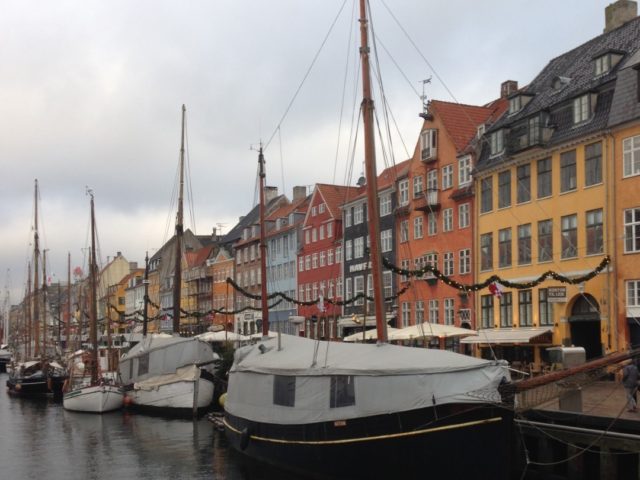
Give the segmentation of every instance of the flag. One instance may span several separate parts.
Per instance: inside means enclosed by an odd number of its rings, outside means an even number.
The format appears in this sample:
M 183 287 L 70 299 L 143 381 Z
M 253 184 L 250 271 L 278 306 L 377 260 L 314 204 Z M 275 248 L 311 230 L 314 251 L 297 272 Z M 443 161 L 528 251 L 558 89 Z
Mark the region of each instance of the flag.
M 490 293 L 499 298 L 502 296 L 502 291 L 503 289 L 500 283 L 496 282 L 493 282 L 488 286 Z

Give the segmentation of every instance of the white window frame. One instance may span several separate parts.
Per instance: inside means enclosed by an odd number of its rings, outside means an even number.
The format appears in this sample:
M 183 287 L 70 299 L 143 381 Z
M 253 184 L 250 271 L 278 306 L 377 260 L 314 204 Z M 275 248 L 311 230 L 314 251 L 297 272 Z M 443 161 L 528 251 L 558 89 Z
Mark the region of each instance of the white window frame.
M 391 199 L 391 195 L 390 193 L 386 193 L 380 196 L 380 216 L 384 216 L 388 215 L 392 213 L 391 205 L 392 205 Z
M 422 216 L 418 216 L 414 218 L 413 227 L 414 233 L 413 231 L 414 239 L 419 239 L 423 238 L 423 218 Z
M 448 232 L 453 230 L 453 208 L 447 208 L 443 210 L 443 232 Z
M 409 179 L 403 179 L 398 182 L 398 202 L 400 206 L 406 206 L 409 202 Z
M 462 157 L 458 160 L 458 185 L 461 187 L 470 184 L 472 181 L 472 159 L 470 155 Z
M 465 203 L 458 206 L 458 228 L 462 229 L 470 226 L 470 203 Z
M 471 271 L 471 249 L 463 249 L 459 251 L 459 275 L 465 274 L 469 274 Z
M 449 164 L 442 167 L 442 191 L 453 187 L 453 165 Z
M 624 138 L 622 142 L 623 148 L 623 178 L 640 175 L 640 134 L 633 137 Z

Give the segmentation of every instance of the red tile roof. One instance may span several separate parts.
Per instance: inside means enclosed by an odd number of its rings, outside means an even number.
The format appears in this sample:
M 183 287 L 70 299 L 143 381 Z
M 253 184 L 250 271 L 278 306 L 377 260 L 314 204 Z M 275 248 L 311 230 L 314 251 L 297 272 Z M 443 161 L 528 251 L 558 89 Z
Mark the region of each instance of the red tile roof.
M 354 198 L 359 194 L 360 188 L 356 187 L 345 186 L 326 184 L 315 184 L 318 191 L 322 196 L 330 214 L 335 218 L 341 218 L 340 206 L 344 203 Z
M 507 105 L 507 100 L 501 99 L 490 103 L 485 106 L 477 106 L 454 103 L 436 100 L 432 100 L 429 105 L 429 111 L 440 118 L 448 135 L 452 140 L 457 152 L 462 152 L 472 138 L 476 135 L 478 126 L 485 123 L 494 121 L 499 115 L 503 113 Z

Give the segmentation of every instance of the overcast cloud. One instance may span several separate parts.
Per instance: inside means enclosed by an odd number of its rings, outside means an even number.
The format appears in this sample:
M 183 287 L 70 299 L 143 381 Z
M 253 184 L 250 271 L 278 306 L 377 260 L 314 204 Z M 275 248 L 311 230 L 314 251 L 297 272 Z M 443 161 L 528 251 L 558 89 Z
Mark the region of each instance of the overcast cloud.
M 188 153 L 195 225 L 187 221 L 186 226 L 204 235 L 219 223 L 225 232 L 254 205 L 257 154 L 249 147 L 273 139 L 266 150 L 268 182 L 291 197 L 292 186 L 345 181 L 349 159 L 345 148 L 337 149 L 342 93 L 348 54 L 352 64 L 358 47 L 348 49 L 350 29 L 358 27 L 353 20 L 353 0 L 347 1 L 323 50 L 281 126 L 275 131 L 344 0 L 112 1 L 0 1 L 0 159 L 3 179 L 0 186 L 0 286 L 11 290 L 11 303 L 19 302 L 24 292 L 32 244 L 34 178 L 40 182 L 41 248 L 48 249 L 47 270 L 66 280 L 68 252 L 73 266 L 85 263 L 83 251 L 88 244 L 89 200 L 84 191 L 88 185 L 95 193 L 101 262 L 121 251 L 127 259 L 143 265 L 145 251 L 155 252 L 173 231 L 174 212 L 171 201 L 179 155 L 181 104 L 187 107 Z M 524 86 L 554 57 L 602 33 L 606 0 L 482 0 L 384 0 L 371 1 L 386 96 L 402 138 L 394 141 L 396 162 L 403 161 L 414 147 L 419 129 L 421 80 L 433 77 L 425 90 L 429 98 L 480 105 L 498 97 L 500 82 L 511 78 Z M 341 140 L 347 140 L 354 101 L 354 86 L 347 89 Z M 398 23 L 419 49 L 419 54 L 400 28 Z M 353 176 L 362 170 L 357 159 Z M 357 78 L 352 68 L 346 78 Z

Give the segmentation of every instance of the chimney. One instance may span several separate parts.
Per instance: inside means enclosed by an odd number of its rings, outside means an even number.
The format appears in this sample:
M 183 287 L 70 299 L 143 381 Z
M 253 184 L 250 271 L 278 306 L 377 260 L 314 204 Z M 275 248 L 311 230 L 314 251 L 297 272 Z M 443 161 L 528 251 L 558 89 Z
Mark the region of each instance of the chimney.
M 513 93 L 515 93 L 518 89 L 518 81 L 508 80 L 504 81 L 501 85 L 501 89 L 500 98 L 506 98 Z
M 265 203 L 269 203 L 272 200 L 278 196 L 278 189 L 277 187 L 269 186 L 264 186 Z
M 305 199 L 306 197 L 306 187 L 304 186 L 294 186 L 293 189 L 293 200 L 294 202 Z
M 633 19 L 637 16 L 637 2 L 629 0 L 619 0 L 605 7 L 605 24 L 604 33 L 607 33 L 621 26 L 625 23 Z

